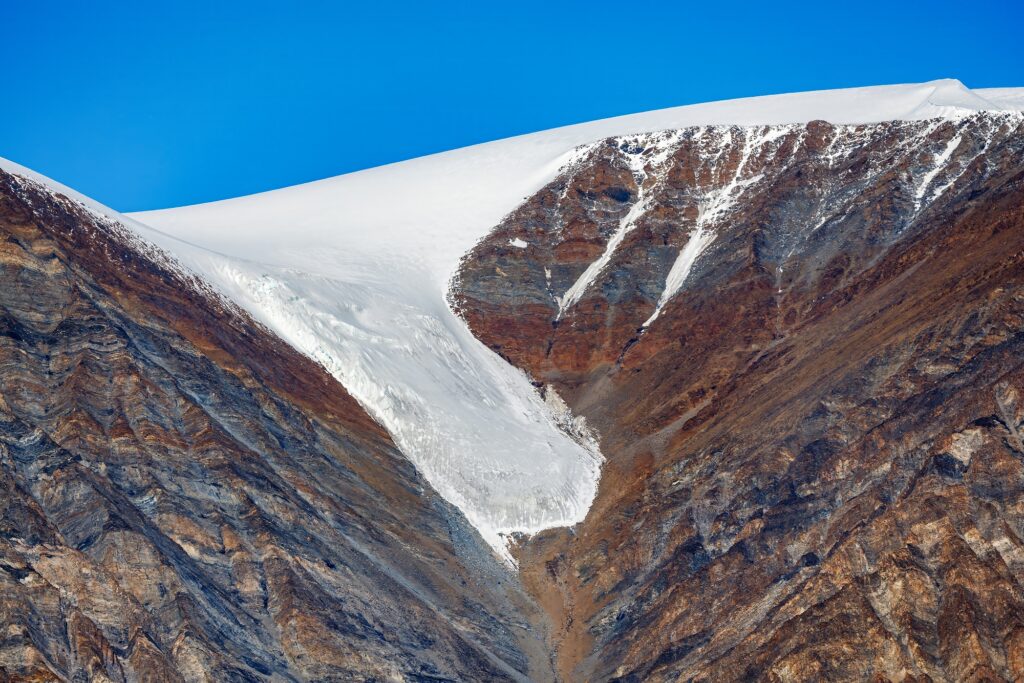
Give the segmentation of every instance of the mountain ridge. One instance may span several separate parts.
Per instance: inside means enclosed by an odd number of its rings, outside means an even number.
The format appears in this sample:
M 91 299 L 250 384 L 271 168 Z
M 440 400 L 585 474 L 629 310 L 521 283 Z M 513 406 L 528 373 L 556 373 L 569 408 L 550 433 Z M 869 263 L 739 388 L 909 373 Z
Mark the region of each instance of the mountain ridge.
M 522 623 L 533 608 L 463 516 L 434 492 L 381 428 L 325 371 L 224 300 L 205 290 L 159 253 L 141 247 L 135 234 L 51 189 L 0 170 L 0 415 L 0 622 L 0 679 L 58 681 L 304 680 L 328 678 L 545 680 L 547 665 L 534 636 Z
M 489 357 L 442 302 L 460 258 L 522 201 L 552 180 L 583 146 L 612 135 L 708 124 L 788 123 L 828 117 L 849 123 L 888 118 L 958 117 L 980 109 L 1005 109 L 976 95 L 954 80 L 926 83 L 760 97 L 676 108 L 582 124 L 485 144 L 240 199 L 131 216 L 163 233 L 149 235 L 302 351 L 319 359 L 378 418 L 439 490 L 458 504 L 500 553 L 511 534 L 573 524 L 583 518 L 596 488 L 600 458 L 596 444 L 579 444 L 557 428 L 557 419 L 524 377 L 507 374 L 500 361 Z M 530 471 L 514 493 L 527 504 L 491 505 L 508 487 L 486 481 L 495 468 L 500 481 Z M 531 450 L 550 449 L 554 469 L 537 470 L 534 458 L 524 462 L 519 444 L 532 442 Z M 464 395 L 467 382 L 488 387 L 486 400 L 497 404 L 497 410 L 481 411 L 479 400 Z M 283 312 L 295 300 L 311 302 L 303 321 Z M 484 474 L 459 482 L 448 461 Z M 229 257 L 221 258 L 185 246 L 170 235 Z M 424 401 L 443 376 L 449 389 Z M 482 462 L 477 454 L 489 448 L 501 451 Z M 429 376 L 417 381 L 417 367 L 430 366 Z M 375 358 L 383 346 L 389 348 L 387 361 Z M 386 395 L 377 389 L 383 383 L 398 395 Z M 335 305 L 336 301 L 359 302 L 356 308 Z M 517 417 L 524 409 L 529 416 L 525 424 Z M 534 424 L 552 424 L 538 432 Z M 487 493 L 474 500 L 476 489 Z
M 561 680 L 1011 680 L 1024 673 L 1024 365 L 1024 115 L 1020 89 L 969 91 L 955 80 L 707 104 L 524 136 L 238 200 L 126 217 L 0 159 L 0 365 L 0 484 L 7 494 L 0 537 L 0 609 L 12 626 L 0 646 L 0 671 L 52 680 L 226 679 Z M 848 119 L 756 124 L 798 110 Z M 855 119 L 883 111 L 901 116 L 869 124 Z
M 1024 209 L 1024 114 L 980 112 L 954 118 L 858 125 L 710 126 L 603 140 L 513 213 L 463 260 L 453 297 L 476 335 L 539 382 L 554 387 L 600 436 L 605 459 L 598 495 L 582 525 L 542 532 L 518 547 L 521 576 L 559 625 L 552 648 L 563 680 L 1012 680 L 1022 672 L 1021 628 L 1022 464 L 1015 434 L 1020 418 Z M 699 258 L 683 259 L 695 241 Z

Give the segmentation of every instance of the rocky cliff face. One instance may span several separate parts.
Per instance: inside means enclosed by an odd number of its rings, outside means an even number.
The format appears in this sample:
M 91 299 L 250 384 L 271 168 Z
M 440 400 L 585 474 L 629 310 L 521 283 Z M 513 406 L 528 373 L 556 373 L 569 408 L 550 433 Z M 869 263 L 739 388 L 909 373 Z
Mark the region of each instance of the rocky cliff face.
M 524 626 L 531 606 L 461 515 L 431 490 L 385 434 L 330 376 L 131 236 L 126 230 L 29 180 L 0 171 L 0 676 L 5 681 L 493 680 L 545 679 L 534 636 Z
M 1024 275 L 1024 120 L 1020 114 L 982 114 L 955 119 L 853 126 L 702 127 L 604 141 L 584 148 L 558 178 L 513 213 L 464 260 L 451 296 L 477 336 L 540 383 L 552 385 L 599 433 L 607 461 L 596 500 L 585 522 L 572 531 L 545 531 L 519 548 L 523 577 L 558 625 L 552 643 L 564 680 L 1012 680 L 1024 675 Z
M 1024 670 L 1024 115 L 981 113 L 939 120 L 865 125 L 707 126 L 606 140 L 582 147 L 558 178 L 518 208 L 464 259 L 450 298 L 481 340 L 532 376 L 541 391 L 556 390 L 599 436 L 606 461 L 596 501 L 583 524 L 539 533 L 516 546 L 519 576 L 502 567 L 462 515 L 434 493 L 390 439 L 332 377 L 119 225 L 28 179 L 0 172 L 0 679 L 21 681 L 480 680 L 1015 680 Z

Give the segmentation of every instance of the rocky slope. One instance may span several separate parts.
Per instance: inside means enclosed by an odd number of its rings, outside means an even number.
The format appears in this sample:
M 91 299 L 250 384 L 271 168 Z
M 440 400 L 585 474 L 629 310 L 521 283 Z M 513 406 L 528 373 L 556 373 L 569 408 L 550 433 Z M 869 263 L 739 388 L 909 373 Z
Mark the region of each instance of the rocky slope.
M 702 104 L 540 133 L 248 198 L 140 215 L 143 226 L 0 159 L 0 681 L 307 681 L 1016 680 L 1024 676 L 1024 122 L 1019 90 L 970 91 L 955 81 Z M 525 530 L 513 547 L 518 573 L 501 562 L 506 537 Z
M 0 171 L 0 641 L 0 680 L 9 681 L 502 680 L 544 679 L 546 660 L 525 621 L 531 606 L 462 515 L 434 493 L 386 434 L 326 372 L 218 297 L 123 227 L 26 178 Z
M 606 462 L 596 501 L 581 526 L 539 534 L 518 549 L 524 578 L 559 625 L 552 644 L 564 680 L 1015 680 L 1024 674 L 1024 354 L 1024 118 L 1018 113 L 982 113 L 927 121 L 838 126 L 819 121 L 783 126 L 703 126 L 606 140 L 580 149 L 576 161 L 511 215 L 463 261 L 451 300 L 479 338 L 541 383 L 553 386 L 599 433 Z
M 596 121 L 483 144 L 266 193 L 194 206 L 135 214 L 142 235 L 155 241 L 299 350 L 321 362 L 390 434 L 401 450 L 442 496 L 454 504 L 500 553 L 509 534 L 575 524 L 585 517 L 596 492 L 601 458 L 584 439 L 582 445 L 558 429 L 565 423 L 553 393 L 543 402 L 525 378 L 476 340 L 445 303 L 449 282 L 462 257 L 509 213 L 556 178 L 582 146 L 610 137 L 707 125 L 778 125 L 822 119 L 841 124 L 950 118 L 976 112 L 1020 109 L 1023 90 L 970 90 L 954 79 L 924 83 L 789 94 L 699 104 Z M 674 243 L 661 256 L 674 259 Z

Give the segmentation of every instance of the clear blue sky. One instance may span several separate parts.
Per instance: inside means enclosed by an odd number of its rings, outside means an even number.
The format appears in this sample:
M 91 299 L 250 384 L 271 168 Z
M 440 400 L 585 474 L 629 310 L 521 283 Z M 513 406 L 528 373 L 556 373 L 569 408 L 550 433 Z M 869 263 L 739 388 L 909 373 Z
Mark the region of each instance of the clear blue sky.
M 124 211 L 187 204 L 261 191 L 506 136 L 620 114 L 710 100 L 802 90 L 958 78 L 970 87 L 1024 85 L 1024 2 L 1007 0 L 830 3 L 756 2 L 512 2 L 221 2 L 34 2 L 6 0 L 0 14 L 1 92 L 0 153 Z

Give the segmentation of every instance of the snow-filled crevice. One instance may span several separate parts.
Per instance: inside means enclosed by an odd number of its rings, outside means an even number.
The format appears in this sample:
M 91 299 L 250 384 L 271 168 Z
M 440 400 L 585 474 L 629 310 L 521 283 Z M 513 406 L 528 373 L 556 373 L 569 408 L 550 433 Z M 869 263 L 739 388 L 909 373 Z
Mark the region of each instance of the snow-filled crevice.
M 667 303 L 682 290 L 697 260 L 715 239 L 715 224 L 726 218 L 738 203 L 745 190 L 758 182 L 763 176 L 752 169 L 752 160 L 760 155 L 777 150 L 779 141 L 793 130 L 793 126 L 776 126 L 765 128 L 750 128 L 737 132 L 743 139 L 739 160 L 731 173 L 723 170 L 730 151 L 734 144 L 733 131 L 712 128 L 702 131 L 702 135 L 717 136 L 717 150 L 703 162 L 709 166 L 710 175 L 716 180 L 713 186 L 699 201 L 697 217 L 686 243 L 681 249 L 666 278 L 665 284 L 654 311 L 642 325 L 644 330 L 656 320 Z
M 608 240 L 601 255 L 586 268 L 564 294 L 557 299 L 559 306 L 557 319 L 561 318 L 566 311 L 579 301 L 611 261 L 617 249 L 647 210 L 653 188 L 647 185 L 648 176 L 658 177 L 658 173 L 668 160 L 681 135 L 677 131 L 663 134 L 633 136 L 616 140 L 618 147 L 623 150 L 626 161 L 637 185 L 637 196 Z
M 657 319 L 665 305 L 681 290 L 687 279 L 691 270 L 697 259 L 714 239 L 714 234 L 705 228 L 705 224 L 698 219 L 697 225 L 691 233 L 686 244 L 679 254 L 667 276 L 665 286 L 654 311 L 648 319 L 643 323 L 642 327 L 647 328 Z
M 929 171 L 925 173 L 918 184 L 915 194 L 915 208 L 919 211 L 926 198 L 926 194 L 936 177 L 944 170 L 946 165 L 961 142 L 961 135 L 958 134 L 949 140 L 945 147 L 934 157 L 933 166 Z

